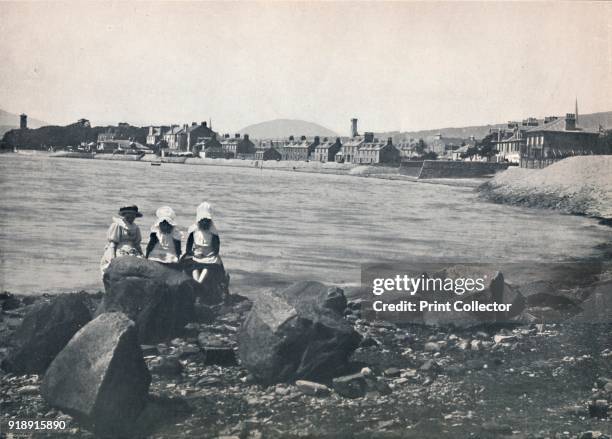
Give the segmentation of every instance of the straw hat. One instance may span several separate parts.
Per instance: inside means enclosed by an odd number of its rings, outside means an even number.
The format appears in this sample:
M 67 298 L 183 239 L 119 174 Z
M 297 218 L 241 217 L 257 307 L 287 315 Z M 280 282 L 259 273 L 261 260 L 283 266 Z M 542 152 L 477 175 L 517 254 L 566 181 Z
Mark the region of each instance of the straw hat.
M 131 205 L 133 206 L 129 206 L 121 207 L 119 210 L 119 215 L 122 216 L 126 214 L 132 214 L 136 217 L 141 217 L 144 215 L 138 211 L 138 207 L 135 205 Z

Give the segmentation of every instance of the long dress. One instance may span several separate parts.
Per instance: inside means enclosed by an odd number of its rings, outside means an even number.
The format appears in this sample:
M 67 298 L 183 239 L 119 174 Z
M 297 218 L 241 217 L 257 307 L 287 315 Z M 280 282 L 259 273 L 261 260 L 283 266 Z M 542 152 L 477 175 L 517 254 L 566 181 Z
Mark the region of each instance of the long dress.
M 155 239 L 156 242 L 151 250 L 148 254 L 148 259 L 151 260 L 167 264 L 178 263 L 180 254 L 180 250 L 181 234 L 175 227 L 170 233 L 162 233 L 158 225 L 151 228 L 151 239 Z M 179 253 L 177 256 L 177 250 Z
M 100 263 L 101 272 L 103 275 L 113 258 L 113 251 L 117 257 L 126 255 L 142 257 L 141 244 L 141 233 L 139 228 L 135 223 L 129 224 L 122 218 L 118 217 L 113 217 L 113 222 L 110 226 L 107 233 L 108 244 L 105 246 L 105 250 Z

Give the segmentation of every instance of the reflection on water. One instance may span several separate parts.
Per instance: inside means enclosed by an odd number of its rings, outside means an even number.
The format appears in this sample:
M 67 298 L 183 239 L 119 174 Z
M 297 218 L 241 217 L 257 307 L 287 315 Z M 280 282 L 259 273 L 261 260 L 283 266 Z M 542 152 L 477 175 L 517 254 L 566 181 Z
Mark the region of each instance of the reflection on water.
M 196 206 L 204 200 L 213 203 L 216 215 L 215 221 L 221 237 L 223 259 L 232 276 L 232 290 L 246 293 L 283 281 L 306 278 L 341 284 L 358 284 L 360 263 L 411 259 L 424 260 L 515 261 L 557 261 L 590 255 L 596 245 L 608 239 L 609 230 L 588 219 L 547 212 L 478 202 L 473 189 L 367 178 L 239 168 L 166 164 L 158 168 L 142 162 L 123 162 L 2 155 L 0 159 L 2 185 L 0 217 L 0 289 L 29 294 L 61 289 L 101 288 L 98 267 L 111 217 L 121 205 L 137 204 L 145 216 L 137 221 L 146 238 L 157 207 L 166 204 L 174 207 L 180 224 L 186 229 L 194 220 Z

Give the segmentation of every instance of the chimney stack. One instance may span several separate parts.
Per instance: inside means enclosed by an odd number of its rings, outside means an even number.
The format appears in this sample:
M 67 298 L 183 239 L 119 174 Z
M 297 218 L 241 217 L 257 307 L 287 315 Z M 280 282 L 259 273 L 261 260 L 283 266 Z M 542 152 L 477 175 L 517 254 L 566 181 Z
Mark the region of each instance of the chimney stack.
M 372 143 L 374 140 L 374 133 L 372 132 L 366 132 L 364 137 L 365 137 L 364 139 L 366 143 Z
M 23 129 L 21 130 L 27 129 L 27 115 L 25 114 L 21 114 L 20 117 L 20 129 Z
M 236 133 L 235 136 L 236 139 L 239 139 L 240 138 L 240 134 L 238 133 Z
M 387 145 L 393 145 L 393 142 L 392 137 L 388 137 L 387 141 Z
M 243 136 L 244 140 L 248 141 L 249 140 L 249 136 L 250 135 L 246 134 Z
M 357 137 L 358 135 L 357 126 L 358 120 L 357 118 L 353 118 L 352 120 L 351 118 L 351 137 Z

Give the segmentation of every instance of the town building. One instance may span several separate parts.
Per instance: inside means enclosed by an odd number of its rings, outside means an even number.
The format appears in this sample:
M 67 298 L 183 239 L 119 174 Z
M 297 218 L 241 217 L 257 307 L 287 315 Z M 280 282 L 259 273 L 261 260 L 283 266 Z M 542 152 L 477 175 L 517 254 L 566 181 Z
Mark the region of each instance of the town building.
M 392 138 L 390 136 L 386 142 L 375 139 L 370 142 L 366 142 L 357 149 L 354 163 L 365 164 L 392 164 L 400 162 L 400 152 L 393 144 Z
M 102 153 L 128 152 L 132 153 L 137 152 L 148 153 L 153 152 L 150 148 L 137 142 L 130 140 L 116 139 L 108 140 L 98 141 L 96 148 L 97 152 Z
M 214 131 L 208 127 L 207 122 L 202 122 L 199 124 L 193 121 L 191 125 L 185 124 L 181 127 L 177 125 L 172 125 L 168 131 L 163 134 L 163 139 L 167 143 L 169 150 L 180 151 L 194 151 L 194 145 L 195 145 L 213 137 Z
M 221 143 L 226 158 L 254 159 L 256 150 L 255 144 L 250 140 L 248 134 L 246 134 L 242 137 L 238 133 L 232 138 L 229 134 L 225 134 Z
M 267 144 L 261 144 L 257 149 L 255 155 L 255 160 L 262 161 L 274 160 L 279 161 L 282 159 L 282 154 L 273 147 L 266 143 Z
M 149 128 L 146 140 L 146 144 L 151 146 L 156 145 L 160 142 L 163 138 L 164 133 L 168 131 L 170 127 L 164 126 L 149 126 Z
M 308 140 L 305 136 L 301 136 L 299 141 L 291 140 L 294 138 L 290 136 L 290 141 L 283 147 L 281 152 L 283 160 L 302 161 L 308 161 L 313 154 L 316 147 L 320 142 L 319 136 L 315 136 L 313 140 Z
M 362 136 L 356 136 L 349 139 L 343 143 L 340 152 L 336 154 L 336 162 L 354 163 L 358 163 L 357 158 L 357 153 L 360 147 L 366 143 L 370 143 L 374 141 L 374 134 L 371 132 L 367 132 Z
M 524 137 L 525 142 L 520 152 L 520 166 L 528 168 L 542 168 L 569 156 L 592 154 L 597 150 L 599 132 L 586 130 L 577 126 L 576 113 L 569 113 L 563 118 L 547 118 L 543 125 L 533 127 L 525 132 Z
M 340 139 L 339 137 L 334 140 L 329 140 L 328 138 L 324 138 L 322 143 L 321 143 L 315 147 L 313 159 L 320 162 L 331 162 L 335 161 L 336 154 L 340 151 L 342 146 Z
M 203 139 L 199 142 L 194 145 L 193 150 L 199 153 L 200 157 L 205 158 L 225 158 L 225 154 L 221 142 L 217 138 L 215 132 L 211 137 L 207 139 Z
M 524 120 L 520 123 L 515 121 L 509 121 L 506 129 L 497 129 L 497 140 L 494 142 L 497 152 L 495 157 L 497 162 L 507 162 L 519 164 L 520 160 L 520 152 L 525 143 L 525 133 L 529 130 L 539 125 L 539 121 L 535 118 L 531 117 Z M 556 119 L 556 117 L 547 117 L 544 121 L 545 124 Z

